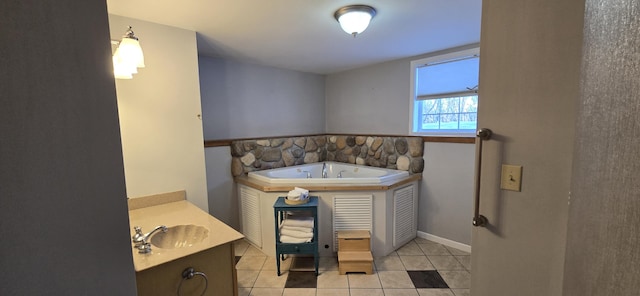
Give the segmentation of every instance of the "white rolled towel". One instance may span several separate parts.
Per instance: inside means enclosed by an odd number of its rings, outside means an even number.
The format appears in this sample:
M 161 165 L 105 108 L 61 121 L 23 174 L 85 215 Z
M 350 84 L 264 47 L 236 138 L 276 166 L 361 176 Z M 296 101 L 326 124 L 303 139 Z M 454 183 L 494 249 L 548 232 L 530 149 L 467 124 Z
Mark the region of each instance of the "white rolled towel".
M 283 235 L 292 237 L 297 238 L 313 238 L 313 233 L 311 232 L 304 232 L 295 230 L 291 230 L 285 227 L 283 227 L 280 232 L 281 232 L 281 235 Z
M 313 232 L 313 228 L 308 227 L 290 226 L 285 226 L 281 225 L 280 228 L 281 229 L 285 229 L 299 231 L 304 232 L 311 233 Z
M 311 242 L 312 238 L 297 238 L 284 235 L 281 235 L 280 238 L 280 242 L 283 243 L 304 243 Z
M 310 192 L 306 189 L 298 187 L 294 187 L 294 191 L 300 192 L 302 194 L 300 195 L 304 195 L 307 196 L 309 193 Z
M 312 228 L 314 227 L 314 218 L 312 217 L 290 217 L 282 221 L 282 225 L 285 226 L 303 227 Z
M 292 200 L 302 200 L 307 198 L 308 196 L 309 191 L 303 188 L 295 187 L 294 186 L 294 190 L 289 191 L 287 195 L 287 199 Z

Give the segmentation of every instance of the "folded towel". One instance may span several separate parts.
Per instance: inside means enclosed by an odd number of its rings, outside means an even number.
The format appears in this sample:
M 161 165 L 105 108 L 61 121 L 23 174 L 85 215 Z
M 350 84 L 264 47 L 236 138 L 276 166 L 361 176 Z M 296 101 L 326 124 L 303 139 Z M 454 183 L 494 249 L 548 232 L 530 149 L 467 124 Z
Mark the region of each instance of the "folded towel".
M 282 221 L 282 225 L 285 226 L 305 227 L 312 228 L 314 227 L 314 218 L 312 217 L 297 217 L 293 216 L 295 217 L 290 217 Z
M 304 232 L 300 231 L 292 230 L 286 228 L 282 228 L 280 232 L 281 232 L 281 235 L 297 238 L 313 238 L 313 233 L 308 232 Z
M 308 227 L 290 226 L 281 225 L 280 228 L 280 230 L 285 229 L 299 231 L 303 232 L 312 233 L 313 232 L 313 228 Z
M 305 189 L 297 187 L 294 187 L 294 190 L 289 191 L 287 195 L 287 199 L 290 200 L 303 200 L 307 198 L 308 196 L 309 191 Z
M 283 243 L 304 243 L 311 242 L 312 238 L 298 238 L 290 237 L 285 235 L 281 235 L 280 238 L 280 242 Z

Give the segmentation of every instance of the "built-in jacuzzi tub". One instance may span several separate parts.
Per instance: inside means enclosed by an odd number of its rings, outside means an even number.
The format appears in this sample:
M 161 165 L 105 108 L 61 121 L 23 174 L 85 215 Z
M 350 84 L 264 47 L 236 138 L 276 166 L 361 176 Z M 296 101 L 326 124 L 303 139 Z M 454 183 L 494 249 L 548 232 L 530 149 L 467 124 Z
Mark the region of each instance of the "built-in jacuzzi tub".
M 301 187 L 310 190 L 310 195 L 319 197 L 318 214 L 318 240 L 320 256 L 334 256 L 337 249 L 336 232 L 342 230 L 369 230 L 371 234 L 371 249 L 374 256 L 379 257 L 387 255 L 415 237 L 417 229 L 417 204 L 419 193 L 419 182 L 422 174 L 410 174 L 404 171 L 333 162 L 325 162 L 252 172 L 245 176 L 236 177 L 241 231 L 249 242 L 266 254 L 275 257 L 275 224 L 273 205 L 279 196 L 284 196 L 295 187 Z M 326 165 L 327 177 L 322 179 L 322 165 Z
M 408 177 L 409 173 L 404 171 L 356 165 L 333 162 L 324 162 L 322 163 L 316 163 L 252 172 L 248 172 L 248 177 L 271 184 L 287 184 L 291 185 L 314 184 L 380 184 Z M 327 174 L 326 179 L 322 177 L 323 166 L 326 166 L 326 170 Z

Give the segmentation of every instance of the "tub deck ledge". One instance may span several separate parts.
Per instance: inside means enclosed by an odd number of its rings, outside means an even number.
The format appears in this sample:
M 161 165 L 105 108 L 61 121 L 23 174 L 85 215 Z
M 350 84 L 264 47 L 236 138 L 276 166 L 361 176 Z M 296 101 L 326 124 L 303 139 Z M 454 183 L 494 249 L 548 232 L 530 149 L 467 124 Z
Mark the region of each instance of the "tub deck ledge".
M 421 174 L 414 174 L 406 177 L 377 184 L 349 184 L 351 183 L 322 185 L 323 184 L 300 184 L 295 186 L 301 187 L 311 191 L 352 191 L 375 190 L 386 190 L 395 188 L 414 181 L 423 179 Z M 261 181 L 254 178 L 249 178 L 246 174 L 234 178 L 235 183 L 236 182 L 264 192 L 286 192 L 294 189 L 294 186 L 283 184 L 271 184 L 267 182 Z

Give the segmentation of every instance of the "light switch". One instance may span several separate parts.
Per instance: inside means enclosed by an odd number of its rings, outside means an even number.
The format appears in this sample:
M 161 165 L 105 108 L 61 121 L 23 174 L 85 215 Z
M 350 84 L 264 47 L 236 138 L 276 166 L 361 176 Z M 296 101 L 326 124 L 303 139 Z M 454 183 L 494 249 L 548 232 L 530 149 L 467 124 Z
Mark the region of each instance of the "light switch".
M 522 166 L 514 165 L 507 165 L 503 164 L 502 167 L 501 183 L 500 188 L 504 190 L 508 190 L 520 192 L 521 190 Z

